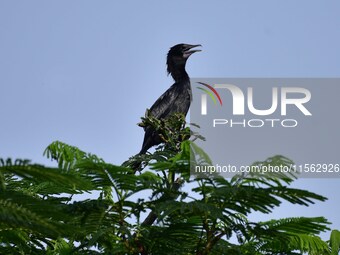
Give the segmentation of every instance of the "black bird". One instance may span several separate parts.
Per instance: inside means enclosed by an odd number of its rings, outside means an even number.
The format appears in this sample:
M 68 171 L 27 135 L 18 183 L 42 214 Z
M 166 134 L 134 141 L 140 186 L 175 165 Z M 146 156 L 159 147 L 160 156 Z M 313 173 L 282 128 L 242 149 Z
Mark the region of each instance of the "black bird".
M 175 113 L 181 113 L 186 115 L 190 107 L 192 96 L 190 81 L 189 77 L 185 69 L 186 63 L 190 55 L 201 50 L 192 50 L 192 49 L 201 45 L 178 44 L 172 47 L 171 47 L 167 55 L 167 71 L 173 78 L 175 82 L 169 89 L 162 94 L 150 108 L 149 113 L 154 117 L 160 119 L 165 119 Z M 148 126 L 144 128 L 145 130 L 145 134 L 143 144 L 139 154 L 145 154 L 150 147 L 160 144 L 162 141 L 156 131 L 152 127 Z

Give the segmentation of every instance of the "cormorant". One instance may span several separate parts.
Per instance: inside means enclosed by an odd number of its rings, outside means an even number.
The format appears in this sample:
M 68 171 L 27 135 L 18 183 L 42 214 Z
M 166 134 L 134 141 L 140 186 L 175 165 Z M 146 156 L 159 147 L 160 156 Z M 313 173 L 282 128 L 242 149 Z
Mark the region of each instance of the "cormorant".
M 192 50 L 192 49 L 202 45 L 178 44 L 172 47 L 171 47 L 167 55 L 167 71 L 173 78 L 175 82 L 171 87 L 160 96 L 150 108 L 149 113 L 154 117 L 160 119 L 165 119 L 175 113 L 181 113 L 186 115 L 189 109 L 191 103 L 192 95 L 190 80 L 185 68 L 186 63 L 190 55 L 201 50 Z M 150 147 L 160 144 L 162 141 L 156 131 L 151 126 L 144 127 L 145 133 L 143 144 L 139 154 L 145 154 Z

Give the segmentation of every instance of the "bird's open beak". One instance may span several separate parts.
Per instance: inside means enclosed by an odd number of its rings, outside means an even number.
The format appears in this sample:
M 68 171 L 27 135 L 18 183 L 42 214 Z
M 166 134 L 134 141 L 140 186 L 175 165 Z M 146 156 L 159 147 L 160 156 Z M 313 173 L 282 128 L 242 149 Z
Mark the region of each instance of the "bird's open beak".
M 199 45 L 186 45 L 186 48 L 184 53 L 184 57 L 188 57 L 192 54 L 196 52 L 200 52 L 201 51 L 200 49 L 190 50 L 192 49 L 199 46 L 201 47 L 203 45 L 197 44 Z

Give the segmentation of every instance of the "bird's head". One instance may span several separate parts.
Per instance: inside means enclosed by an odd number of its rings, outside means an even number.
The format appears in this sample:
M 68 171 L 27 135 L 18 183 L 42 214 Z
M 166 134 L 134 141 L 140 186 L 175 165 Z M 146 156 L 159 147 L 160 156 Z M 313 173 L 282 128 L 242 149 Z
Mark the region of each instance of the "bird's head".
M 184 68 L 187 60 L 193 53 L 201 51 L 202 50 L 195 49 L 197 50 L 192 49 L 199 46 L 202 46 L 198 44 L 199 45 L 182 44 L 178 44 L 172 47 L 171 47 L 168 53 L 167 58 L 167 69 L 168 73 L 172 74 L 174 70 L 180 68 Z

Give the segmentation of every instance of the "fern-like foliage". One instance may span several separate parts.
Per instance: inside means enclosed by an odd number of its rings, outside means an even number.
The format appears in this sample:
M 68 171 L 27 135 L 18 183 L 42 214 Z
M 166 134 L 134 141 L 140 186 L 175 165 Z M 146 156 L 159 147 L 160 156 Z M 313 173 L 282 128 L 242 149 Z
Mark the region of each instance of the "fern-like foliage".
M 303 217 L 279 219 L 262 222 L 251 222 L 248 216 L 253 212 L 270 213 L 284 201 L 305 206 L 325 200 L 323 196 L 304 190 L 288 187 L 298 177 L 293 173 L 263 173 L 253 172 L 227 179 L 217 176 L 190 176 L 190 167 L 199 164 L 212 164 L 209 156 L 191 140 L 203 138 L 192 132 L 186 124 L 184 116 L 177 114 L 167 120 L 159 120 L 147 114 L 142 120 L 141 126 L 151 125 L 160 135 L 164 143 L 157 147 L 154 153 L 131 158 L 121 166 L 109 163 L 94 154 L 87 153 L 77 147 L 58 141 L 52 143 L 45 149 L 45 155 L 57 163 L 57 167 L 47 167 L 24 160 L 0 159 L 0 254 L 158 254 L 195 255 L 217 254 L 338 254 L 340 239 L 339 231 L 334 230 L 328 243 L 317 237 L 322 232 L 328 230 L 328 221 L 322 217 L 307 218 Z M 292 165 L 292 160 L 278 155 L 256 163 L 253 165 Z M 141 164 L 141 172 L 137 173 L 128 167 L 138 160 Z M 184 185 L 190 187 L 190 191 L 183 189 Z M 150 196 L 146 196 L 144 192 L 149 192 Z

